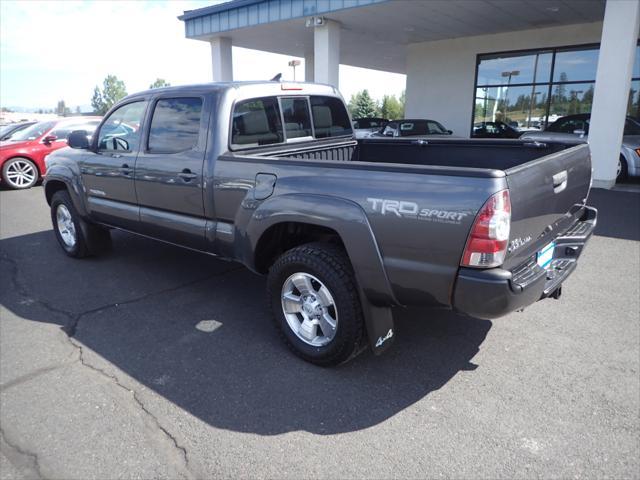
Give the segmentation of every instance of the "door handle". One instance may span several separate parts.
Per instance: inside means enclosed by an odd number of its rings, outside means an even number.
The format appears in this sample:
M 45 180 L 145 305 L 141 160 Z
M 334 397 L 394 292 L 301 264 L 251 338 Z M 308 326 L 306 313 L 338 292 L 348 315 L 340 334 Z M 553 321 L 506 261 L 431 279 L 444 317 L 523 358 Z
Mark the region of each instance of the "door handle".
M 120 171 L 121 171 L 123 175 L 128 175 L 130 174 L 132 169 L 125 163 L 120 167 Z
M 568 178 L 568 174 L 566 170 L 553 175 L 553 183 L 554 193 L 559 193 L 566 189 Z
M 182 172 L 177 175 L 184 180 L 186 182 L 188 182 L 193 179 L 197 177 L 197 174 L 193 173 L 192 173 L 190 169 L 185 168 Z
M 113 158 L 120 158 L 123 156 L 120 154 L 116 153 L 112 153 L 111 156 Z

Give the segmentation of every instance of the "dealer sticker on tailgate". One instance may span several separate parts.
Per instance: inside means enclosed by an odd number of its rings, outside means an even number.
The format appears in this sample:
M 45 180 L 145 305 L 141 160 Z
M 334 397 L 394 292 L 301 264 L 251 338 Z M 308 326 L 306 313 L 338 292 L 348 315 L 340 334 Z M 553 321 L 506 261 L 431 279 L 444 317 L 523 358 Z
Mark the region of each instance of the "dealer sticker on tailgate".
M 537 264 L 542 268 L 546 268 L 550 264 L 553 259 L 553 257 L 555 246 L 555 242 L 551 242 L 541 249 L 537 254 Z

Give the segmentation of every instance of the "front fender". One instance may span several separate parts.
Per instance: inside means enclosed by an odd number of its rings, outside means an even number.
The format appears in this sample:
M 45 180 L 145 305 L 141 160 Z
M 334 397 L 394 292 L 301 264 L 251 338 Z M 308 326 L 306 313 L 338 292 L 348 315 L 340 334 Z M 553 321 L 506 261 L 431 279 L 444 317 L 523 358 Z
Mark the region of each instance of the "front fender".
M 60 182 L 64 184 L 78 213 L 83 217 L 88 217 L 88 212 L 84 198 L 83 187 L 80 179 L 81 179 L 79 172 L 74 172 L 73 168 L 62 163 L 55 163 L 47 166 L 47 172 L 44 178 L 43 185 L 48 204 L 50 199 L 49 190 L 53 182 Z
M 238 253 L 249 268 L 255 269 L 255 252 L 262 235 L 271 227 L 277 224 L 287 222 L 296 222 L 316 225 L 332 229 L 340 236 L 352 264 L 358 285 L 369 340 L 375 354 L 379 354 L 389 348 L 393 339 L 393 321 L 390 307 L 398 304 L 390 285 L 376 240 L 365 213 L 361 207 L 353 202 L 345 199 L 313 194 L 286 194 L 270 198 L 259 205 L 255 210 L 241 209 L 244 213 L 236 219 L 236 231 L 240 249 Z

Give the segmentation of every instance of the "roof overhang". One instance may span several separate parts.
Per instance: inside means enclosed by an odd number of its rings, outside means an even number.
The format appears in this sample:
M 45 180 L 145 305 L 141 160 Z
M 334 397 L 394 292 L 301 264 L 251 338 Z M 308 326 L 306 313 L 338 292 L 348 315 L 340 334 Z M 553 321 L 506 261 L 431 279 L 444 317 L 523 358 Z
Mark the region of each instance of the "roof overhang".
M 405 74 L 406 45 L 439 40 L 565 25 L 603 21 L 605 0 L 450 0 L 235 0 L 229 2 L 186 12 L 178 18 L 185 22 L 186 37 L 206 41 L 219 37 L 229 37 L 235 46 L 301 57 L 313 51 L 313 27 L 306 27 L 306 18 L 319 16 L 341 23 L 340 63 L 350 65 Z

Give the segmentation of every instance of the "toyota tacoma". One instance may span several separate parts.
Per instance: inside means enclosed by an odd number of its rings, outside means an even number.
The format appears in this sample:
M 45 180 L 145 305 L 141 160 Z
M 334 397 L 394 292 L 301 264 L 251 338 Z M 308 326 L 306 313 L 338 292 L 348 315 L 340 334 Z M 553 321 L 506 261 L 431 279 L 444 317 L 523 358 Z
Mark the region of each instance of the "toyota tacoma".
M 591 182 L 591 163 L 588 145 L 579 141 L 547 141 L 390 138 L 356 140 L 345 104 L 336 88 L 318 84 L 267 82 L 234 82 L 155 89 L 128 96 L 111 109 L 89 141 L 85 131 L 71 132 L 68 147 L 49 155 L 44 188 L 57 241 L 67 255 L 78 258 L 99 253 L 110 247 L 110 229 L 119 229 L 238 262 L 267 278 L 268 295 L 275 323 L 288 346 L 303 359 L 321 365 L 334 365 L 350 359 L 369 344 L 376 355 L 388 349 L 395 337 L 393 312 L 408 306 L 441 307 L 480 318 L 496 318 L 549 297 L 558 297 L 595 227 L 597 211 L 586 204 Z

